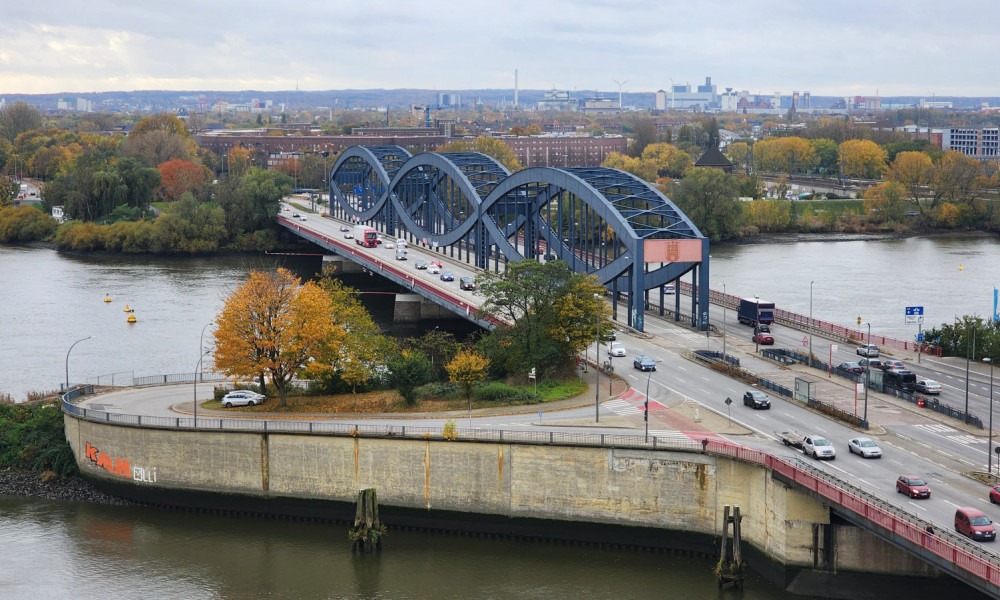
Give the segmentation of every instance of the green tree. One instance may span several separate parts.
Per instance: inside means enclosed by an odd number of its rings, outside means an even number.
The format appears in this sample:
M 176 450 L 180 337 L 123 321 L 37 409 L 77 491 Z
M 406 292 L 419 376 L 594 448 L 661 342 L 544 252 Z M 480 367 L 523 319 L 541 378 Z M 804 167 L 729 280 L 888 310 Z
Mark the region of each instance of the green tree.
M 22 133 L 39 128 L 42 123 L 42 117 L 40 111 L 26 103 L 18 101 L 0 108 L 0 138 L 12 142 Z
M 410 406 L 414 405 L 416 400 L 415 389 L 428 381 L 431 371 L 431 365 L 425 356 L 418 352 L 410 350 L 405 350 L 388 364 L 388 383 L 398 391 L 403 398 L 405 403 Z
M 686 174 L 677 187 L 677 196 L 675 200 L 678 206 L 695 224 L 703 234 L 713 240 L 724 240 L 734 237 L 737 233 L 740 216 L 737 183 L 735 178 L 718 169 L 699 167 L 692 167 Z
M 809 139 L 809 143 L 816 161 L 816 166 L 820 173 L 825 174 L 836 174 L 838 169 L 839 152 L 837 143 L 832 140 L 824 138 Z
M 629 155 L 633 157 L 638 157 L 642 156 L 647 147 L 657 141 L 657 133 L 655 124 L 652 120 L 646 119 L 641 119 L 635 123 L 633 130 L 633 138 L 628 151 Z

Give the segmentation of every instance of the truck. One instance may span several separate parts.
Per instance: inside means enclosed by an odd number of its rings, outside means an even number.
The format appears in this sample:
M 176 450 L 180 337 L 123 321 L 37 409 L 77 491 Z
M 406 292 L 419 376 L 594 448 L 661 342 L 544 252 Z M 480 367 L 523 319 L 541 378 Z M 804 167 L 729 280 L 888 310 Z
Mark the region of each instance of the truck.
M 739 322 L 745 324 L 756 327 L 759 324 L 770 324 L 774 322 L 774 313 L 775 307 L 774 303 L 768 302 L 762 302 L 755 298 L 745 298 L 740 300 L 737 314 Z
M 356 244 L 366 247 L 373 248 L 378 245 L 378 233 L 373 227 L 365 225 L 359 225 L 355 227 L 354 233 L 354 237 Z
M 801 449 L 803 453 L 817 459 L 835 459 L 836 453 L 835 449 L 831 443 L 822 436 L 811 434 L 801 434 L 791 430 L 784 431 L 774 431 L 775 435 L 781 440 L 784 445 Z

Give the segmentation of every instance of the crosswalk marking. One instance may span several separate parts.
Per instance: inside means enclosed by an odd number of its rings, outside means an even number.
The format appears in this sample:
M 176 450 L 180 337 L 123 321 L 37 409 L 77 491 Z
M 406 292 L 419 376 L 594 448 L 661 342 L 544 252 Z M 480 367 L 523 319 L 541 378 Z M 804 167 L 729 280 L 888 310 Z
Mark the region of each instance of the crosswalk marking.
M 962 434 L 957 430 L 949 426 L 942 424 L 918 424 L 913 427 L 947 438 L 952 441 L 966 445 L 980 444 L 987 443 L 985 439 L 969 434 Z

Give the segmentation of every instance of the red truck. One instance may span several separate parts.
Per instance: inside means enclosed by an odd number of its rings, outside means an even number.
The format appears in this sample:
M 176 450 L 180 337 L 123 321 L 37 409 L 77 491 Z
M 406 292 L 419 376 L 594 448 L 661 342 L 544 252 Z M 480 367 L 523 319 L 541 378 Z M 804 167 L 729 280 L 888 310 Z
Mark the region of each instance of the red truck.
M 355 226 L 354 237 L 356 243 L 363 246 L 372 248 L 378 246 L 378 235 L 376 230 L 370 226 L 362 225 Z

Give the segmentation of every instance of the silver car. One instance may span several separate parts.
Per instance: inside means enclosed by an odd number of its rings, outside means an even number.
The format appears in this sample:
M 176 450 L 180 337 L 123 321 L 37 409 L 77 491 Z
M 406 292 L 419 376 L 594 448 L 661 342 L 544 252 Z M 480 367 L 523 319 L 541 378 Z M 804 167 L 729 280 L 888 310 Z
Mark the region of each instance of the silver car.
M 614 357 L 624 357 L 626 354 L 626 350 L 624 344 L 620 342 L 615 341 L 610 343 L 607 350 L 607 355 Z
M 849 440 L 848 448 L 850 453 L 857 454 L 864 458 L 882 458 L 882 449 L 872 440 L 865 437 L 860 437 Z
M 920 379 L 915 384 L 915 389 L 919 392 L 930 395 L 936 395 L 941 393 L 942 389 L 942 385 L 937 381 L 930 379 Z
M 879 357 L 879 349 L 877 345 L 873 344 L 867 344 L 860 346 L 856 350 L 856 354 L 867 357 Z
M 236 406 L 254 406 L 260 404 L 264 401 L 265 397 L 258 393 L 248 390 L 237 390 L 227 393 L 221 400 L 222 407 L 229 408 Z

